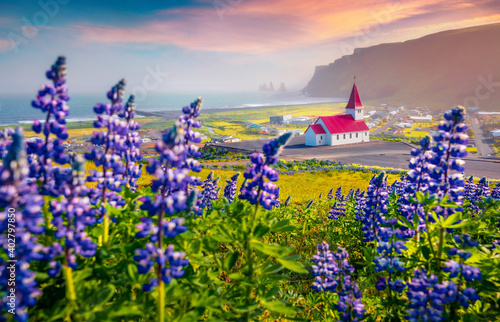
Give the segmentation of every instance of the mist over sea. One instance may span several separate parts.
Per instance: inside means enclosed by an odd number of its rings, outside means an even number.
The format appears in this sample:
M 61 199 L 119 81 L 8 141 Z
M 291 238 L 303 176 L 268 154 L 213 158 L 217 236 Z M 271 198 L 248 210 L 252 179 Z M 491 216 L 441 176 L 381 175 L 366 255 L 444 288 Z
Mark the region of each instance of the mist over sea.
M 137 97 L 135 109 L 147 111 L 166 111 L 179 110 L 200 96 L 203 98 L 203 109 L 228 108 L 263 107 L 337 102 L 345 101 L 347 98 L 329 98 L 309 97 L 299 92 L 236 92 L 218 93 L 214 92 L 196 93 L 183 92 L 177 93 L 149 93 L 143 97 Z M 31 94 L 0 95 L 0 125 L 11 125 L 33 121 L 35 119 L 44 119 L 44 114 L 31 106 L 31 102 L 35 97 L 35 93 Z M 70 122 L 96 119 L 92 108 L 98 102 L 108 102 L 104 94 L 74 94 L 70 93 L 71 99 L 68 103 L 70 110 L 70 114 L 67 119 Z M 127 93 L 125 100 L 129 99 Z

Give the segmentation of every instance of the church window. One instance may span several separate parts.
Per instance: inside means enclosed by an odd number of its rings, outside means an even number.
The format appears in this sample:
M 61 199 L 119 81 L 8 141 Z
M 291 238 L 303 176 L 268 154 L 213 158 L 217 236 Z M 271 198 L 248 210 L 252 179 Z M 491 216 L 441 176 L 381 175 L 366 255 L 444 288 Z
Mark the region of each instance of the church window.
M 346 135 L 344 133 L 343 138 L 344 139 L 346 139 Z
M 320 136 L 321 141 L 322 140 L 322 136 Z
M 358 133 L 356 133 L 356 138 L 358 138 Z
M 352 140 L 352 134 L 351 132 L 350 137 Z
M 337 135 L 337 140 L 339 140 L 339 135 Z

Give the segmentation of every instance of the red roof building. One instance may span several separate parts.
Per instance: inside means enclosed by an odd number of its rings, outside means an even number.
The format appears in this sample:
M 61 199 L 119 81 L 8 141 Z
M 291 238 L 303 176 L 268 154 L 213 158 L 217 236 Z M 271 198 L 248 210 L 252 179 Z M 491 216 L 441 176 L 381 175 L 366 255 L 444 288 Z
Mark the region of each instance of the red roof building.
M 349 100 L 346 106 L 346 113 L 332 116 L 323 116 L 318 118 L 315 123 L 309 126 L 305 133 L 306 139 L 306 145 L 311 146 L 328 145 L 332 146 L 348 144 L 360 143 L 369 141 L 369 129 L 364 120 L 364 108 L 361 102 L 356 84 L 354 83 Z

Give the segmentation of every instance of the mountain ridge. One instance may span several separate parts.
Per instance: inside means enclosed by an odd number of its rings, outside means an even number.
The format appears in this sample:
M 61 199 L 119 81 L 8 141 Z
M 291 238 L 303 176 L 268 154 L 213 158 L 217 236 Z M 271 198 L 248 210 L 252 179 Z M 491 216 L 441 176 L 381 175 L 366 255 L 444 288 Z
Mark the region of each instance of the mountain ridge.
M 378 44 L 374 46 L 355 49 L 353 54 L 344 56 L 327 65 L 316 66 L 315 73 L 303 91 L 311 96 L 326 97 L 342 97 L 349 93 L 354 75 L 363 101 L 369 104 L 377 104 L 384 103 L 392 105 L 425 106 L 435 110 L 443 110 L 455 105 L 478 106 L 486 110 L 500 110 L 500 36 L 500 23 L 443 31 L 402 42 Z

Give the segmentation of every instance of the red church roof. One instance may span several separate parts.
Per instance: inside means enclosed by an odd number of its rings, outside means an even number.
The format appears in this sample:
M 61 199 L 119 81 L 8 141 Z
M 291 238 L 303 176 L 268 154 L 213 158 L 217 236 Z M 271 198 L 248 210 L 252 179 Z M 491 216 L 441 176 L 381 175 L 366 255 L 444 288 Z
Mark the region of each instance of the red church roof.
M 309 126 L 313 130 L 315 134 L 326 134 L 326 132 L 322 125 L 320 124 L 313 124 Z M 307 130 L 306 131 L 307 133 Z
M 363 107 L 358 92 L 356 84 L 354 83 L 353 87 L 348 104 L 347 104 L 346 108 L 353 109 L 360 107 Z
M 365 122 L 362 120 L 355 121 L 351 114 L 347 114 L 343 115 L 326 116 L 320 117 L 312 127 L 316 125 L 322 126 L 316 123 L 321 119 L 331 134 L 345 133 L 352 132 L 369 131 L 369 129 Z M 323 131 L 325 130 L 321 127 Z M 316 135 L 318 133 L 315 131 Z

